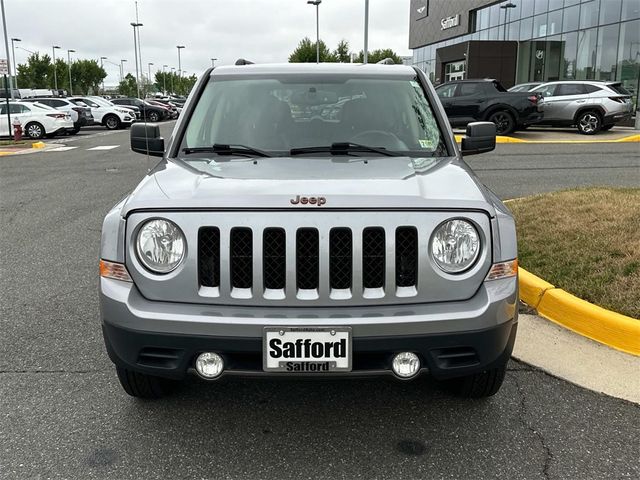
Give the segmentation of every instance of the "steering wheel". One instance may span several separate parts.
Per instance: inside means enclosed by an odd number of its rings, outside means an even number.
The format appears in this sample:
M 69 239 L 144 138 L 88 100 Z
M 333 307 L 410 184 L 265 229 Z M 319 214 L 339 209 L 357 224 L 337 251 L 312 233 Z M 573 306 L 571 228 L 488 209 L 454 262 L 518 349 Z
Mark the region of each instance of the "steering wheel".
M 379 130 L 368 130 L 359 133 L 351 138 L 349 141 L 355 143 L 376 147 L 383 147 L 390 150 L 408 150 L 407 145 L 394 134 L 390 132 Z

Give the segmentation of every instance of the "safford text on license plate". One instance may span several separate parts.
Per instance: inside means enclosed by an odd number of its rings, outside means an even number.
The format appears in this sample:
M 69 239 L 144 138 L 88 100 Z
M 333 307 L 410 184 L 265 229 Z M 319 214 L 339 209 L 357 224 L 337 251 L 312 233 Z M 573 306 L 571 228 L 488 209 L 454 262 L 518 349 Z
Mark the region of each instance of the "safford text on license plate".
M 273 372 L 310 373 L 318 373 L 351 371 L 352 366 L 351 327 L 265 327 L 263 338 L 263 370 Z

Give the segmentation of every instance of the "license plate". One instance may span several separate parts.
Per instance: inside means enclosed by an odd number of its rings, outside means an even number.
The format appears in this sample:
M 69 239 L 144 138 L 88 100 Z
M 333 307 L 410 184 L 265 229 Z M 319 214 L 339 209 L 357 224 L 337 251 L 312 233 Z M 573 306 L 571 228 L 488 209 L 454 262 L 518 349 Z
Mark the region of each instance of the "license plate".
M 263 338 L 263 370 L 271 372 L 306 373 L 347 372 L 352 370 L 352 354 L 351 327 L 265 327 Z

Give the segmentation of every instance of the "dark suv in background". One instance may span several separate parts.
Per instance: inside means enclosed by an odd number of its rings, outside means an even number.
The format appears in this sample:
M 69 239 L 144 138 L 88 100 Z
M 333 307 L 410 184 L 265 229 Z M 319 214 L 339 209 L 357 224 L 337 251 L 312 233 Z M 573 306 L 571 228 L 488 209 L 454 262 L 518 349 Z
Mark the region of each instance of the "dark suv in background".
M 442 103 L 450 123 L 454 127 L 462 127 L 473 121 L 490 121 L 496 124 L 497 135 L 507 135 L 518 129 L 540 122 L 543 118 L 540 94 L 529 92 L 509 92 L 495 79 L 482 79 L 480 80 L 464 80 L 448 82 L 437 87 L 436 91 Z
M 156 122 L 167 119 L 169 116 L 169 109 L 162 107 L 153 105 L 147 102 L 137 98 L 115 98 L 110 100 L 113 104 L 120 105 L 127 107 L 132 106 L 138 108 L 142 119 L 145 119 L 151 122 Z

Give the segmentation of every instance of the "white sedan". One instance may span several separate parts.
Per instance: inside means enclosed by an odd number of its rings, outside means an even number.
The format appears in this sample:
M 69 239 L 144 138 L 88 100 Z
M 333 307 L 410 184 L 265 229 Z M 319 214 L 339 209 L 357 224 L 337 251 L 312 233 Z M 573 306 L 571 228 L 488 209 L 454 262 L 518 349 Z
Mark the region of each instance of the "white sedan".
M 73 130 L 74 126 L 71 117 L 67 114 L 45 105 L 37 103 L 27 103 L 9 102 L 9 110 L 12 125 L 8 125 L 7 110 L 7 102 L 0 104 L 0 137 L 13 136 L 13 125 L 16 120 L 19 120 L 23 130 L 23 136 L 32 139 L 39 139 L 45 136 L 49 137 L 68 132 Z

